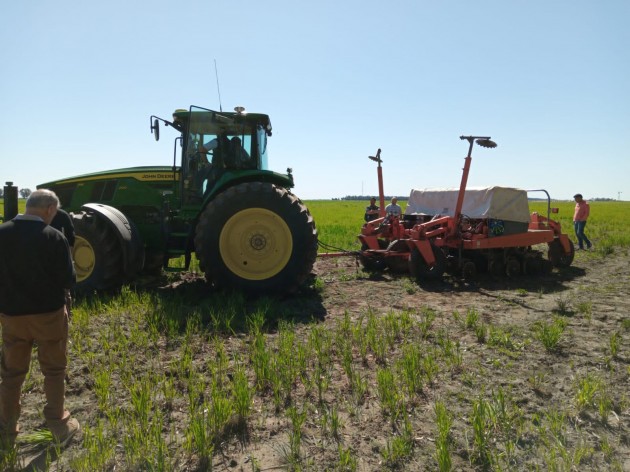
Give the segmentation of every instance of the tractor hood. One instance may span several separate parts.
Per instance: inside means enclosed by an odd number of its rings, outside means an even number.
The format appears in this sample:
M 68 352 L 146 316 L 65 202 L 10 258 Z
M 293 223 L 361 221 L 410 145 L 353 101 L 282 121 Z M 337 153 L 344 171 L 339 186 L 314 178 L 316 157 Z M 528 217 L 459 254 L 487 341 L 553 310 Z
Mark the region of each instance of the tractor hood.
M 48 188 L 59 185 L 99 180 L 105 180 L 127 178 L 132 178 L 142 181 L 172 181 L 174 178 L 172 166 L 141 166 L 137 167 L 124 168 L 84 174 L 44 183 L 37 185 L 37 189 Z M 176 173 L 175 178 L 178 178 L 180 168 L 176 168 Z

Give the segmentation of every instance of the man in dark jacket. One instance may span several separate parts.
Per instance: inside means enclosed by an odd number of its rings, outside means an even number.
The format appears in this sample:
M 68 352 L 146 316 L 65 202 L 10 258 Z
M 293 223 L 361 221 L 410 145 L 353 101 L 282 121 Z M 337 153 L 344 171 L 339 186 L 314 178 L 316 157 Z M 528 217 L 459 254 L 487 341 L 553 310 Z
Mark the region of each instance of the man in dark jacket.
M 70 216 L 64 209 L 58 208 L 57 212 L 50 224 L 54 228 L 60 231 L 65 236 L 72 251 L 75 241 L 75 237 L 74 226 L 72 220 Z
M 61 232 L 66 238 L 70 247 L 71 257 L 73 256 L 73 248 L 75 241 L 75 232 L 71 216 L 64 210 L 58 207 L 56 214 L 49 225 Z M 72 317 L 72 309 L 73 303 L 72 294 L 72 290 L 66 290 L 65 294 L 66 298 L 66 307 L 70 320 Z
M 20 414 L 20 398 L 22 385 L 29 370 L 33 343 L 38 345 L 38 358 L 43 375 L 46 400 L 43 413 L 55 440 L 61 445 L 65 445 L 81 427 L 65 408 L 65 378 L 67 363 L 68 318 L 65 306 L 65 291 L 71 288 L 75 276 L 67 240 L 60 232 L 49 226 L 58 209 L 59 201 L 56 195 L 48 190 L 35 190 L 28 199 L 25 213 L 0 226 L 0 320 L 2 327 L 2 359 L 0 365 L 0 438 L 4 447 L 12 447 L 19 429 L 17 424 Z
M 367 222 L 371 221 L 379 217 L 379 208 L 376 204 L 376 199 L 377 198 L 373 197 L 370 200 L 370 205 L 367 206 L 365 211 L 364 220 Z

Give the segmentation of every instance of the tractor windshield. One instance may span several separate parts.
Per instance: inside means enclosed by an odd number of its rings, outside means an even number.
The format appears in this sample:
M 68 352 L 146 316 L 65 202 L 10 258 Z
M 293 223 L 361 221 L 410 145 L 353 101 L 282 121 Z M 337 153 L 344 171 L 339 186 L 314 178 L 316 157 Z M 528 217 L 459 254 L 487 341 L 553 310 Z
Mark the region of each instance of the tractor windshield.
M 221 113 L 191 106 L 187 128 L 185 129 L 184 150 L 182 164 L 185 179 L 184 184 L 192 191 L 202 195 L 207 188 L 226 171 L 250 170 L 267 168 L 266 140 L 267 136 L 264 128 L 246 115 L 240 115 L 233 113 Z

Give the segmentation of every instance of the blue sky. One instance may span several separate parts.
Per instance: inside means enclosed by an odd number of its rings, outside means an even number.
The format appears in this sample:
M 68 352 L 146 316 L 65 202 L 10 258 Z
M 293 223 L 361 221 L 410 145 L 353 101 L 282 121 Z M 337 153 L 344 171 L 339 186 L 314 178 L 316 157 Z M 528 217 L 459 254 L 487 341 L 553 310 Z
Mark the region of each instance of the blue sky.
M 280 171 L 292 166 L 296 182 L 295 193 L 304 200 L 377 193 L 376 166 L 366 158 L 381 147 L 386 194 L 408 195 L 412 188 L 458 187 L 467 146 L 459 135 L 490 135 L 499 145 L 494 151 L 475 147 L 468 185 L 501 185 L 525 188 L 546 188 L 555 199 L 568 199 L 578 191 L 586 197 L 630 198 L 630 27 L 630 2 L 623 0 L 596 2 L 592 0 L 402 1 L 195 1 L 31 1 L 5 3 L 0 21 L 0 128 L 1 184 L 10 179 L 20 187 L 34 188 L 39 183 L 84 173 L 131 166 L 172 164 L 174 131 L 164 130 L 157 144 L 148 130 L 150 114 L 168 118 L 175 109 L 195 105 L 219 109 L 214 60 L 218 66 L 222 108 L 227 111 L 240 104 L 253 112 L 269 113 L 274 130 L 270 145 L 270 168 Z

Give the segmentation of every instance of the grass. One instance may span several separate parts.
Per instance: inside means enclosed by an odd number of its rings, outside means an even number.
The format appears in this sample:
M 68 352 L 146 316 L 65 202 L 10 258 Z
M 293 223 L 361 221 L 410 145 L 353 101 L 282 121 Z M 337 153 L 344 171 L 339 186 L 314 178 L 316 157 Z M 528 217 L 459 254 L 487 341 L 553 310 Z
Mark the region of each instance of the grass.
M 367 202 L 355 201 L 309 200 L 305 201 L 317 224 L 321 240 L 331 246 L 348 250 L 359 250 L 360 246 L 356 237 L 363 223 L 363 215 Z M 585 231 L 596 248 L 595 255 L 604 256 L 612 254 L 616 248 L 630 248 L 630 234 L 627 230 L 630 226 L 630 202 L 620 201 L 601 202 L 590 202 L 590 217 Z M 552 214 L 551 218 L 559 222 L 565 232 L 574 240 L 572 219 L 575 202 L 553 201 L 551 206 L 559 208 L 558 214 Z M 546 203 L 533 201 L 529 204 L 531 212 L 536 211 L 546 216 Z M 403 201 L 403 210 L 405 205 Z
M 94 381 L 97 414 L 86 425 L 82 447 L 72 459 L 72 470 L 103 470 L 116 463 L 125 470 L 173 470 L 192 457 L 207 471 L 232 441 L 245 441 L 265 416 L 286 423 L 285 438 L 276 444 L 276 453 L 290 470 L 319 470 L 308 457 L 314 440 L 331 453 L 328 463 L 340 470 L 357 470 L 359 459 L 345 439 L 346 418 L 363 408 L 357 398 L 376 397 L 388 433 L 379 448 L 384 467 L 391 470 L 403 468 L 416 452 L 415 429 L 419 420 L 415 406 L 424 403 L 426 393 L 439 387 L 440 380 L 458 378 L 464 365 L 467 371 L 476 369 L 452 332 L 433 323 L 446 315 L 427 308 L 380 313 L 368 308 L 361 317 L 353 318 L 346 312 L 333 326 L 313 325 L 307 330 L 283 318 L 270 326 L 270 306 L 259 303 L 246 310 L 242 298 L 231 299 L 236 311 L 243 310 L 245 331 L 236 339 L 209 331 L 210 315 L 202 311 L 186 321 L 179 319 L 175 333 L 166 319 L 176 315 L 159 296 L 124 289 L 120 295 L 95 303 L 84 301 L 78 304 L 72 328 L 74 362 L 85 362 Z M 586 445 L 575 446 L 566 442 L 571 410 L 548 410 L 544 429 L 537 432 L 534 419 L 525 417 L 505 390 L 500 388 L 487 394 L 480 392 L 470 403 L 469 415 L 464 424 L 450 413 L 454 400 L 447 398 L 434 403 L 435 444 L 431 462 L 437 470 L 449 470 L 458 460 L 456 453 L 459 437 L 453 435 L 455 420 L 466 435 L 471 466 L 482 469 L 504 468 L 521 461 L 516 443 L 525 439 L 543 449 L 547 464 L 582 464 L 591 453 Z M 617 401 L 606 390 L 600 375 L 588 374 L 575 380 L 574 404 L 577 411 L 592 411 L 606 419 Z M 522 349 L 526 332 L 490 324 L 488 344 L 509 351 Z M 547 347 L 543 333 L 567 322 L 560 317 L 535 327 L 547 352 L 557 344 L 555 334 Z M 479 325 L 479 311 L 470 308 L 463 326 L 457 322 L 450 328 L 472 330 Z M 460 379 L 463 390 L 485 376 L 481 370 L 473 380 Z M 174 419 L 184 415 L 185 430 L 174 430 Z M 87 318 L 101 322 L 91 327 Z M 550 435 L 560 440 L 550 444 Z

